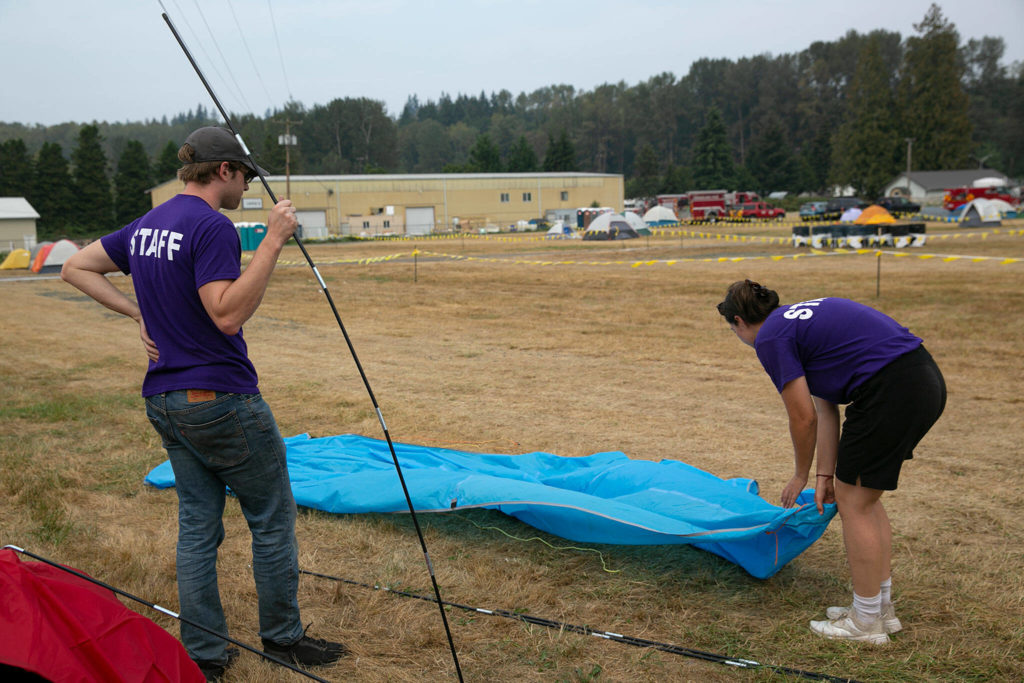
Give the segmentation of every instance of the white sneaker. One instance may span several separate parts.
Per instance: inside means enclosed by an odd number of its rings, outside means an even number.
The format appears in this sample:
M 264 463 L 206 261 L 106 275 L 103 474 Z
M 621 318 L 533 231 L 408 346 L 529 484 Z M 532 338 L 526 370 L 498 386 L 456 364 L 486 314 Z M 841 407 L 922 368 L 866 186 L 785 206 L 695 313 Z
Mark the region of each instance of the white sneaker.
M 839 619 L 824 621 L 810 621 L 810 629 L 817 634 L 830 639 L 842 639 L 870 643 L 876 645 L 884 645 L 889 643 L 889 637 L 885 632 L 881 619 L 876 619 L 872 624 L 862 625 L 857 622 L 851 614 Z
M 888 634 L 893 634 L 902 630 L 902 626 L 900 620 L 896 617 L 893 604 L 890 603 L 882 608 L 881 617 L 884 631 Z M 852 611 L 852 606 L 848 607 L 831 606 L 827 608 L 826 615 L 829 620 L 833 620 L 840 619 L 849 615 Z

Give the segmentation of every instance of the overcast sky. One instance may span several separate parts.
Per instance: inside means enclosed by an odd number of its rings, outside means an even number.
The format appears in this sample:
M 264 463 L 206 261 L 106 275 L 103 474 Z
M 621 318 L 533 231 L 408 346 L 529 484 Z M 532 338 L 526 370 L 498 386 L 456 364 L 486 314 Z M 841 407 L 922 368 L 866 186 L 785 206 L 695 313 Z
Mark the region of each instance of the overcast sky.
M 553 84 L 568 84 L 582 90 L 621 80 L 631 86 L 667 70 L 682 78 L 693 61 L 704 57 L 737 59 L 761 54 L 797 53 L 816 41 L 833 41 L 852 29 L 865 33 L 880 27 L 909 37 L 926 13 L 931 0 L 617 0 L 164 0 L 167 11 L 224 105 L 233 113 L 251 111 L 260 115 L 292 98 L 309 107 L 341 97 L 367 97 L 384 101 L 390 114 L 399 114 L 409 94 L 435 102 L 442 92 L 473 95 L 507 89 L 515 95 Z M 0 0 L 0 63 L 3 69 L 0 121 L 50 125 L 65 122 L 136 121 L 170 116 L 212 103 L 162 18 L 159 0 Z M 945 0 L 939 3 L 945 17 L 956 25 L 962 41 L 985 36 L 1002 36 L 1006 45 L 1005 64 L 1024 59 L 1024 0 Z

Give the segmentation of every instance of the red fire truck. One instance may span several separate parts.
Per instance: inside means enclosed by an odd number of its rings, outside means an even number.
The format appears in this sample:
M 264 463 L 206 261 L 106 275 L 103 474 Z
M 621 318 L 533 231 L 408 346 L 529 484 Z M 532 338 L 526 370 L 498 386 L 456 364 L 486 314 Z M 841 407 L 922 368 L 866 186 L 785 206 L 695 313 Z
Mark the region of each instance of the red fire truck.
M 657 195 L 659 205 L 666 206 L 681 214 L 683 209 L 689 208 L 690 219 L 698 221 L 708 221 L 712 222 L 728 218 L 732 209 L 739 205 L 750 203 L 759 202 L 760 198 L 757 193 L 748 191 L 705 190 L 707 191 L 694 191 L 683 194 Z
M 947 211 L 952 211 L 965 204 L 975 199 L 999 199 L 1005 201 L 1014 206 L 1018 205 L 1019 197 L 1015 196 L 1012 189 L 1006 186 L 1001 178 L 984 178 L 975 181 L 973 186 L 947 189 L 944 197 L 943 206 Z

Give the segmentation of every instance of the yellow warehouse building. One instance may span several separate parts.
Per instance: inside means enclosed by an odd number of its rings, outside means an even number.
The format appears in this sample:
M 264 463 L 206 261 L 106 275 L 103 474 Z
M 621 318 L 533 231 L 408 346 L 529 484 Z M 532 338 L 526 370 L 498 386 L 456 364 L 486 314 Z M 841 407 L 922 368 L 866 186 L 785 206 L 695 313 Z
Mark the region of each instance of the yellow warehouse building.
M 624 181 L 621 174 L 553 172 L 549 173 L 487 173 L 465 174 L 268 176 L 267 181 L 278 200 L 289 196 L 296 206 L 304 236 L 316 238 L 337 235 L 406 235 L 507 230 L 531 219 L 563 220 L 574 225 L 576 209 L 594 206 L 610 207 L 619 212 L 623 211 Z M 272 203 L 270 196 L 257 178 L 245 194 L 240 209 L 223 212 L 235 223 L 264 223 Z M 181 190 L 181 181 L 173 180 L 154 187 L 151 192 L 153 206 L 162 203 Z

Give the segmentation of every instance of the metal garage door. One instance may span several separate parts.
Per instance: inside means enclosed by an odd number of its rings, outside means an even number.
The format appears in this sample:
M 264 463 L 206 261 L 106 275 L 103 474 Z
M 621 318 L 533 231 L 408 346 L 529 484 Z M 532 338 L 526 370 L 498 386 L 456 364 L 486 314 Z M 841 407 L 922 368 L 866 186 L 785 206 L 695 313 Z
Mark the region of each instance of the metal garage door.
M 301 231 L 300 238 L 326 238 L 328 235 L 326 223 L 326 211 L 307 210 L 303 211 L 300 210 L 296 212 L 296 217 L 301 227 Z
M 414 207 L 406 208 L 406 234 L 413 235 L 420 235 L 432 233 L 434 225 L 434 207 Z

